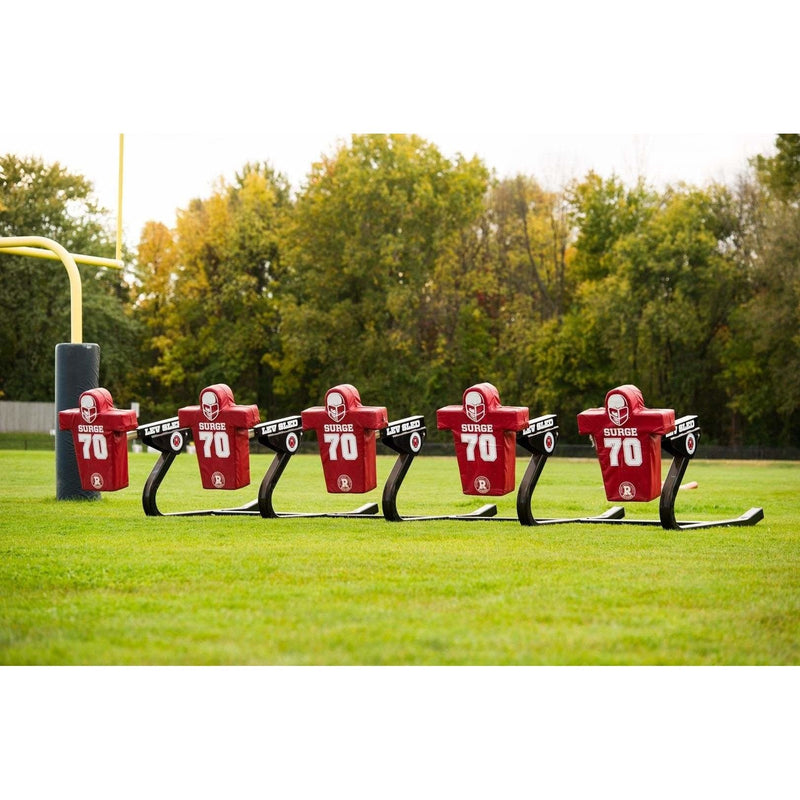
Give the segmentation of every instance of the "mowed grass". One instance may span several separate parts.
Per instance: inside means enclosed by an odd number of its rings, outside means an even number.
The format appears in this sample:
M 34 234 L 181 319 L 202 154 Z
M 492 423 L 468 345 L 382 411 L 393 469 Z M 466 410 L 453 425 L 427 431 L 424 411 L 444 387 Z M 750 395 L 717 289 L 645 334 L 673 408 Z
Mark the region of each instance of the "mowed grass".
M 800 663 L 800 528 L 796 518 L 800 465 L 789 462 L 692 462 L 685 478 L 700 487 L 678 493 L 678 519 L 732 518 L 752 506 L 763 506 L 766 518 L 756 526 L 668 532 L 657 525 L 643 527 L 577 523 L 524 527 L 513 521 L 434 521 L 390 523 L 382 519 L 221 517 L 145 517 L 140 492 L 157 456 L 130 454 L 131 487 L 93 501 L 55 501 L 54 453 L 1 451 L 0 466 L 0 663 L 8 665 L 507 665 L 723 665 Z M 595 460 L 553 458 L 548 461 L 533 500 L 537 517 L 585 516 L 608 509 Z M 461 494 L 454 457 L 420 457 L 413 463 L 397 502 L 402 514 L 464 513 L 484 502 Z M 327 495 L 318 456 L 294 456 L 274 496 L 276 508 L 287 511 L 343 511 L 379 497 L 394 458 L 378 458 L 378 489 L 365 496 Z M 235 492 L 202 491 L 194 457 L 179 456 L 158 494 L 162 512 L 236 505 L 252 500 L 272 456 L 251 458 L 251 486 Z M 658 520 L 658 502 L 626 505 L 627 515 Z M 515 518 L 515 494 L 496 499 L 500 515 Z M 517 481 L 526 464 L 519 460 Z

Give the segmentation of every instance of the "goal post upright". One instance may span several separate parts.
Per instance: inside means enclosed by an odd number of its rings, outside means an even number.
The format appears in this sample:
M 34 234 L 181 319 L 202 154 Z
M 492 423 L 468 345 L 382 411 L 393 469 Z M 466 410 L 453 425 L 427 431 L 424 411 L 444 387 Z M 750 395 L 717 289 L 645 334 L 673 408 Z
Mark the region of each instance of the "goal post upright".
M 0 237 L 0 253 L 55 260 L 60 260 L 67 271 L 70 287 L 70 342 L 57 344 L 55 350 L 55 420 L 59 411 L 76 407 L 81 394 L 88 389 L 97 388 L 99 379 L 100 348 L 98 344 L 83 343 L 82 285 L 77 263 L 122 269 L 122 261 L 93 256 L 74 255 L 54 240 L 39 236 L 20 236 L 16 237 Z M 100 496 L 98 492 L 88 492 L 82 489 L 70 431 L 58 431 L 58 425 L 54 423 L 55 433 L 56 475 L 56 499 L 95 499 Z

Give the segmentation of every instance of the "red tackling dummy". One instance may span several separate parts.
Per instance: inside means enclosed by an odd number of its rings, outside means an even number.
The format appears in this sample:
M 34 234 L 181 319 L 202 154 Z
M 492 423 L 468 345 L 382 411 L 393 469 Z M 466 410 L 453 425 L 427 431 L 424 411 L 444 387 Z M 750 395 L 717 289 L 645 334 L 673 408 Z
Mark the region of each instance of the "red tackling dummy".
M 111 393 L 103 387 L 84 391 L 79 397 L 79 408 L 59 411 L 59 430 L 72 430 L 73 440 L 82 488 L 88 491 L 114 491 L 127 487 L 129 482 L 127 443 L 127 432 L 137 429 L 137 416 L 134 410 L 114 408 Z
M 331 493 L 365 493 L 377 487 L 376 465 L 376 441 L 375 432 L 388 426 L 388 416 L 386 407 L 362 406 L 358 390 L 350 384 L 342 384 L 333 387 L 326 392 L 325 406 L 311 407 L 301 412 L 303 430 L 314 430 L 317 435 L 327 491 Z
M 232 389 L 224 383 L 207 386 L 200 394 L 200 405 L 186 407 L 178 410 L 179 426 L 191 428 L 203 486 L 207 489 L 218 489 L 233 490 L 247 486 L 250 482 L 249 453 L 249 430 L 259 422 L 259 413 L 256 405 L 235 405 Z
M 461 405 L 446 406 L 437 411 L 437 427 L 441 430 L 451 430 L 453 434 L 463 493 L 469 495 L 484 495 L 501 496 L 513 491 L 515 484 L 516 433 L 527 427 L 529 420 L 529 411 L 527 407 L 501 406 L 498 390 L 491 383 L 480 383 L 465 389 Z
M 604 407 L 589 409 L 577 415 L 579 433 L 590 435 L 599 459 L 607 500 L 612 501 L 649 501 L 659 496 L 661 489 L 661 436 L 671 432 L 675 426 L 674 409 L 645 409 L 641 392 L 635 385 L 624 385 L 608 391 Z

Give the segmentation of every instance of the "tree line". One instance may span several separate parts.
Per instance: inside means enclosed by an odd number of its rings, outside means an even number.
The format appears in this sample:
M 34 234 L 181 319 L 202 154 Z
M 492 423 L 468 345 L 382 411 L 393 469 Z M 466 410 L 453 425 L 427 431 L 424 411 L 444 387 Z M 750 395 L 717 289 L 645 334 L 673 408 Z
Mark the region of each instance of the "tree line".
M 139 401 L 143 420 L 172 415 L 210 383 L 228 382 L 240 403 L 257 403 L 265 420 L 320 403 L 327 387 L 353 382 L 365 403 L 386 405 L 391 416 L 426 413 L 459 400 L 465 387 L 482 380 L 495 383 L 505 404 L 529 406 L 534 414 L 557 412 L 564 436 L 577 440 L 575 414 L 602 403 L 607 390 L 624 382 L 639 385 L 648 406 L 699 414 L 706 438 L 719 443 L 797 445 L 800 440 L 800 134 L 780 134 L 773 155 L 754 158 L 732 185 L 652 187 L 644 177 L 632 184 L 591 172 L 554 191 L 530 176 L 497 177 L 479 158 L 446 158 L 434 144 L 412 135 L 357 135 L 314 164 L 297 192 L 269 163 L 245 164 L 231 182 L 219 180 L 209 197 L 192 199 L 171 227 L 147 222 L 125 276 L 84 266 L 84 339 L 101 343 L 101 380 L 120 406 Z M 2 255 L 0 291 L 0 397 L 19 400 L 53 399 L 53 348 L 67 333 L 66 278 L 27 259 Z M 0 158 L 0 235 L 49 235 L 75 252 L 110 256 L 115 249 L 106 216 L 91 201 L 91 184 L 58 166 L 7 155 Z

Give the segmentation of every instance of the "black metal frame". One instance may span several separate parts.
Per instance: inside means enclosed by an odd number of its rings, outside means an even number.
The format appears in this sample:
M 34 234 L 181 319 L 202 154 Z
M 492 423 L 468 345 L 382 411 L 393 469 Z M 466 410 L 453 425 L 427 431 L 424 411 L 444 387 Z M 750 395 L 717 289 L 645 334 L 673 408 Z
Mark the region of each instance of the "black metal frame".
M 531 505 L 534 490 L 548 458 L 555 451 L 559 433 L 556 414 L 549 414 L 531 420 L 528 427 L 517 434 L 517 444 L 532 454 L 520 484 L 517 494 L 517 518 L 522 525 L 529 526 L 580 522 L 587 523 L 621 518 L 624 514 L 624 507 L 614 506 L 597 516 L 574 518 L 538 518 L 534 516 Z
M 636 525 L 659 525 L 666 530 L 688 530 L 718 527 L 755 525 L 764 518 L 763 508 L 753 507 L 737 517 L 723 520 L 699 521 L 677 521 L 675 513 L 675 502 L 688 466 L 695 455 L 701 432 L 697 415 L 687 415 L 676 420 L 673 432 L 662 437 L 662 448 L 674 457 L 662 486 L 659 503 L 659 520 L 653 520 L 622 518 L 618 519 L 598 520 L 608 523 Z
M 378 519 L 379 508 L 377 503 L 369 502 L 350 512 L 279 512 L 274 507 L 273 496 L 276 486 L 291 458 L 298 450 L 303 434 L 301 415 L 295 415 L 256 425 L 254 431 L 258 441 L 276 453 L 259 487 L 257 503 L 260 515 L 265 518 L 310 517 L 336 517 Z
M 383 517 L 390 522 L 429 520 L 460 520 L 493 519 L 497 513 L 497 506 L 492 503 L 483 505 L 474 511 L 466 514 L 418 516 L 401 516 L 397 508 L 397 497 L 403 481 L 416 455 L 420 452 L 427 435 L 423 416 L 417 415 L 390 422 L 386 429 L 380 430 L 380 438 L 383 444 L 398 453 L 398 457 L 384 487 L 382 497 Z
M 180 427 L 178 416 L 139 426 L 136 432 L 137 438 L 147 446 L 159 451 L 160 455 L 146 480 L 142 494 L 142 502 L 144 511 L 147 516 L 210 516 L 259 515 L 257 500 L 239 507 L 169 512 L 159 511 L 157 500 L 157 492 L 176 457 L 185 450 L 186 445 L 192 440 L 191 429 L 187 427 Z

